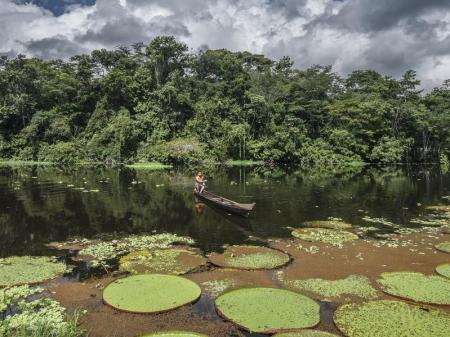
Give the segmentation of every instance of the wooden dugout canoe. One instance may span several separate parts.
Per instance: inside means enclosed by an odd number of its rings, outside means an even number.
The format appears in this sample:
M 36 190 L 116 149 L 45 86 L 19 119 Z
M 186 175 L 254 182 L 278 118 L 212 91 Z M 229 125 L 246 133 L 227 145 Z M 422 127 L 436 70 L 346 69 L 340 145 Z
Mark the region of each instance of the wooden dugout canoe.
M 194 193 L 197 197 L 209 202 L 210 202 L 216 206 L 221 208 L 229 212 L 242 216 L 247 217 L 254 207 L 256 203 L 246 204 L 238 203 L 234 201 L 219 196 L 207 191 L 203 191 L 203 193 L 200 193 L 194 190 Z

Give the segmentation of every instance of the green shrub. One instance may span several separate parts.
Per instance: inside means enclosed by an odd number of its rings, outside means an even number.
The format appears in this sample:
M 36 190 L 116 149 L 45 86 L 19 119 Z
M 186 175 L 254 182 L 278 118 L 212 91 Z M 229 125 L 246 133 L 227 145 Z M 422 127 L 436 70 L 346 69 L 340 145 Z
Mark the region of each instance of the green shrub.
M 75 164 L 80 158 L 80 150 L 75 143 L 71 142 L 60 142 L 55 144 L 42 146 L 39 153 L 39 161 L 59 163 L 60 164 Z

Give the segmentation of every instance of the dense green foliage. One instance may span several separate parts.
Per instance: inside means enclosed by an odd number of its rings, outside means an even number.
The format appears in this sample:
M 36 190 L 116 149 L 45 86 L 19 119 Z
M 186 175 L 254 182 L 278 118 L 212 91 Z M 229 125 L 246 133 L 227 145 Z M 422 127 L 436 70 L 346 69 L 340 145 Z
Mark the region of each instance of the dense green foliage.
M 341 79 L 329 66 L 314 66 L 308 69 L 294 69 L 288 56 L 276 61 L 246 52 L 232 52 L 225 50 L 211 50 L 192 53 L 187 46 L 171 37 L 157 37 L 147 46 L 136 44 L 131 48 L 121 46 L 115 50 L 95 50 L 89 55 L 74 56 L 69 61 L 29 59 L 22 55 L 12 59 L 0 58 L 0 157 L 22 160 L 34 160 L 67 163 L 86 161 L 114 163 L 140 161 L 156 161 L 166 163 L 194 163 L 202 161 L 224 161 L 228 159 L 268 160 L 298 162 L 308 166 L 362 161 L 388 163 L 406 161 L 436 161 L 447 162 L 450 151 L 450 81 L 422 96 L 415 71 L 408 71 L 398 80 L 370 70 L 356 71 Z

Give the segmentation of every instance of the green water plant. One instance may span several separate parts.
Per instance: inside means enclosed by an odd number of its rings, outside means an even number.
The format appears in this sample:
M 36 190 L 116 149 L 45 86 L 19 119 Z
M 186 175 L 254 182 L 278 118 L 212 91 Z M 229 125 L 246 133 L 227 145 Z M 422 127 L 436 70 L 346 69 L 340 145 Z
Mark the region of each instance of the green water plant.
M 307 221 L 303 222 L 304 227 L 315 228 L 320 228 L 337 229 L 335 230 L 344 229 L 348 229 L 352 228 L 352 225 L 343 221 L 342 219 L 338 218 L 328 218 L 327 220 L 323 220 Z
M 435 245 L 435 248 L 441 251 L 448 253 L 450 253 L 450 241 L 446 241 Z
M 207 259 L 194 251 L 176 248 L 169 248 L 167 249 L 160 249 L 146 250 L 134 252 L 122 257 L 120 260 L 120 271 L 125 271 L 133 273 L 158 273 L 178 275 L 184 274 L 201 266 L 207 262 Z
M 103 299 L 104 303 L 118 310 L 127 312 L 138 313 L 156 313 L 165 312 L 196 301 L 200 297 L 201 291 L 200 287 L 195 283 L 187 279 L 178 276 L 158 274 L 141 274 L 131 276 L 117 280 L 109 284 L 103 291 Z
M 295 237 L 306 241 L 313 242 L 320 242 L 330 244 L 338 247 L 342 247 L 344 243 L 358 239 L 358 236 L 355 234 L 347 231 L 324 228 L 300 228 L 293 230 L 291 234 Z
M 442 337 L 447 336 L 450 329 L 450 315 L 437 309 L 428 308 L 424 308 L 398 301 L 382 300 L 378 301 L 373 301 L 357 304 L 347 304 L 339 307 L 334 316 L 334 321 L 339 330 L 347 337 L 385 337 L 390 336 L 425 337 Z
M 226 279 L 216 280 L 211 280 L 201 283 L 201 285 L 207 294 L 212 297 L 215 298 L 229 289 L 236 286 L 236 281 L 230 278 L 224 278 Z
M 107 241 L 97 242 L 79 251 L 78 256 L 82 259 L 87 261 L 92 267 L 100 266 L 109 267 L 109 263 L 110 261 L 133 251 L 139 251 L 147 249 L 160 249 L 171 248 L 174 243 L 179 243 L 189 245 L 193 244 L 194 240 L 188 237 L 183 237 L 175 234 L 163 233 L 165 234 L 145 235 L 132 235 Z
M 450 281 L 442 277 L 434 275 L 426 275 L 416 272 L 387 272 L 381 274 L 379 279 L 377 281 L 383 291 L 391 295 L 423 303 L 439 304 L 450 305 Z
M 142 337 L 207 337 L 207 335 L 202 334 L 193 332 L 183 331 L 167 331 L 165 332 L 160 332 L 143 335 Z
M 321 300 L 336 301 L 348 300 L 354 297 L 365 299 L 376 299 L 379 295 L 377 290 L 372 285 L 370 281 L 367 277 L 359 275 L 351 275 L 344 279 L 332 280 L 321 279 L 319 278 L 298 280 L 286 278 L 285 273 L 281 271 L 277 273 L 277 277 L 283 286 L 295 291 L 306 292 L 314 294 L 314 296 Z
M 432 206 L 427 206 L 426 209 L 431 211 L 440 212 L 450 212 L 450 205 L 434 205 Z
M 66 271 L 66 264 L 59 262 L 57 262 L 55 258 L 43 256 L 39 257 L 33 256 L 12 256 L 14 257 L 0 258 L 0 287 L 4 287 L 25 284 L 32 284 L 42 282 L 56 277 Z
M 221 254 L 213 253 L 208 256 L 209 260 L 214 264 L 221 267 L 243 269 L 271 269 L 280 267 L 286 264 L 290 261 L 289 255 L 277 250 L 260 246 L 230 246 Z
M 450 264 L 442 264 L 436 267 L 436 272 L 441 275 L 445 277 L 450 279 Z
M 30 296 L 36 295 L 42 293 L 44 289 L 40 288 L 32 288 L 27 285 L 0 290 L 0 313 L 8 309 L 13 309 L 11 314 L 4 317 L 0 322 L 0 337 L 56 337 L 79 337 L 85 333 L 78 327 L 78 315 L 69 318 L 66 314 L 65 309 L 58 302 L 50 298 L 38 297 L 30 300 Z
M 272 336 L 273 337 L 339 337 L 336 335 L 328 332 L 316 330 L 308 329 L 304 329 L 304 330 L 293 332 L 279 333 Z
M 151 171 L 155 171 L 164 170 L 172 168 L 172 165 L 165 164 L 158 162 L 139 162 L 127 165 L 126 166 L 126 167 L 136 169 L 142 169 Z
M 288 331 L 294 329 L 298 329 L 312 327 L 318 324 L 320 320 L 320 306 L 313 300 L 303 295 L 283 289 L 265 288 L 245 288 L 228 292 L 218 297 L 215 301 L 216 308 L 220 315 L 236 324 L 240 327 L 252 332 L 263 333 L 272 333 Z

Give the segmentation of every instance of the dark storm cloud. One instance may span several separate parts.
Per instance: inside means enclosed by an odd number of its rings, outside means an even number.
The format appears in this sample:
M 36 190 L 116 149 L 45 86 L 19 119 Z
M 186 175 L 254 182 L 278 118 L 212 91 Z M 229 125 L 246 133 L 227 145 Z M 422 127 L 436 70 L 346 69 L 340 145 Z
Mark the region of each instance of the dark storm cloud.
M 450 0 L 343 0 L 344 6 L 339 14 L 329 17 L 328 23 L 337 27 L 342 27 L 354 31 L 360 31 L 368 33 L 392 28 L 399 24 L 404 20 L 407 21 L 420 15 L 436 9 L 443 10 L 450 10 Z
M 86 52 L 88 50 L 80 49 L 79 45 L 66 39 L 66 37 L 58 37 L 46 38 L 39 40 L 32 40 L 24 43 L 25 47 L 34 55 L 45 59 L 56 58 L 61 58 L 59 57 L 67 58 L 76 54 L 80 53 L 82 51 Z

